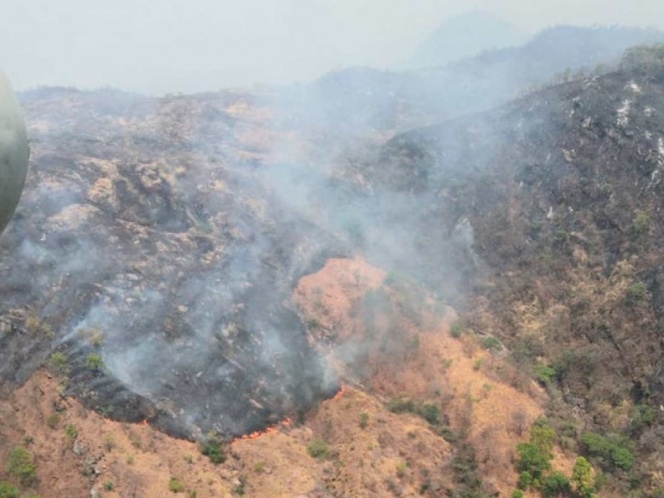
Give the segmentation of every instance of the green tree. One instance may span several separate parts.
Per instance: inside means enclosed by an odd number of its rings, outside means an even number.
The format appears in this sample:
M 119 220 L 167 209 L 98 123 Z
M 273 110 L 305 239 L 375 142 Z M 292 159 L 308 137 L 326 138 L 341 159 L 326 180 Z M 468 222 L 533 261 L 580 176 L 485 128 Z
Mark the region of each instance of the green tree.
M 566 476 L 559 472 L 554 472 L 545 477 L 542 483 L 542 490 L 545 497 L 550 498 L 563 495 L 568 494 L 570 490 L 570 483 Z
M 517 486 L 520 490 L 525 490 L 533 484 L 533 479 L 532 475 L 528 472 L 524 471 L 520 473 L 518 481 Z
M 631 451 L 624 447 L 618 446 L 614 446 L 611 451 L 611 460 L 614 465 L 622 470 L 629 471 L 633 466 L 635 458 Z
M 583 457 L 578 457 L 575 462 L 572 472 L 571 482 L 575 485 L 577 491 L 583 498 L 591 498 L 595 493 L 593 476 L 592 471 L 592 467 L 588 460 Z
M 539 419 L 531 429 L 530 439 L 530 443 L 534 445 L 540 452 L 548 456 L 549 460 L 553 457 L 552 453 L 555 437 L 555 432 L 551 426 L 545 421 Z
M 519 456 L 517 467 L 519 471 L 528 473 L 535 480 L 539 480 L 543 475 L 547 471 L 551 468 L 549 455 L 542 452 L 534 443 L 522 443 L 517 446 L 517 452 Z

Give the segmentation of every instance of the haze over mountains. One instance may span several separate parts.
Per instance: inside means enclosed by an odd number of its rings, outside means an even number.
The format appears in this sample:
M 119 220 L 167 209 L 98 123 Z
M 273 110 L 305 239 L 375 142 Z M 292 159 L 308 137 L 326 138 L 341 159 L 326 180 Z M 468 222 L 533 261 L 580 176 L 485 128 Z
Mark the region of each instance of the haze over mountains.
M 498 17 L 479 11 L 473 11 L 450 18 L 446 21 L 427 37 L 427 38 L 403 65 L 412 68 L 420 68 L 434 66 L 440 66 L 463 59 L 472 57 L 486 51 L 519 46 L 529 38 L 527 34 L 508 22 Z
M 552 27 L 519 44 L 520 33 L 497 19 L 475 13 L 444 25 L 419 51 L 426 67 L 392 72 L 361 66 L 330 72 L 310 83 L 152 97 L 111 89 L 40 88 L 21 93 L 32 142 L 31 171 L 21 205 L 0 244 L 0 484 L 51 497 L 75 488 L 74 496 L 140 496 L 160 498 L 170 492 L 202 497 L 235 496 L 412 496 L 480 498 L 521 494 L 660 498 L 664 493 L 663 289 L 664 53 L 662 31 L 627 27 Z M 496 29 L 496 35 L 462 51 L 458 45 L 476 17 L 479 30 Z M 11 471 L 17 450 L 34 463 L 31 477 Z M 196 441 L 199 447 L 169 440 L 168 435 Z
M 0 64 L 11 76 L 16 88 L 23 90 L 40 86 L 73 86 L 87 90 L 109 86 L 151 95 L 181 92 L 189 93 L 256 84 L 287 84 L 311 81 L 332 70 L 348 66 L 365 66 L 383 69 L 402 65 L 426 38 L 450 18 L 471 8 L 482 9 L 532 35 L 549 26 L 560 25 L 657 25 L 659 19 L 664 19 L 664 6 L 653 0 L 643 0 L 636 10 L 628 0 L 610 0 L 608 8 L 598 7 L 597 1 L 509 0 L 503 2 L 447 0 L 366 0 L 360 3 L 349 0 L 279 0 L 251 0 L 244 2 L 192 0 L 185 5 L 176 0 L 164 0 L 157 4 L 150 0 L 141 1 L 119 0 L 110 5 L 74 0 L 54 4 L 48 0 L 35 0 L 29 4 L 16 3 L 8 5 L 0 22 Z M 493 42 L 478 50 L 496 48 Z M 471 22 L 468 31 L 476 32 Z

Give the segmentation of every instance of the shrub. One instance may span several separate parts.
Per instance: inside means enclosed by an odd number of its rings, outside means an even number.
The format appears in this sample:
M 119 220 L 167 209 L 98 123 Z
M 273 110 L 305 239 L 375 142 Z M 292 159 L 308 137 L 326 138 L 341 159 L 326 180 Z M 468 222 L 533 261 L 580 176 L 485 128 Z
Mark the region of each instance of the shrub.
M 634 464 L 635 458 L 631 451 L 624 447 L 618 446 L 614 446 L 611 451 L 611 460 L 614 466 L 626 471 L 630 470 Z
M 49 363 L 51 369 L 54 374 L 59 375 L 66 375 L 69 373 L 68 358 L 64 353 L 57 351 L 51 355 Z
M 20 447 L 15 447 L 10 454 L 6 469 L 8 473 L 18 479 L 21 484 L 27 486 L 35 482 L 36 478 L 36 466 L 34 463 L 32 455 L 24 448 Z
M 541 364 L 537 364 L 533 367 L 533 371 L 537 379 L 542 385 L 546 386 L 550 385 L 552 381 L 556 376 L 556 372 L 554 368 L 548 365 L 539 363 Z
M 568 494 L 570 490 L 570 484 L 568 479 L 562 474 L 558 472 L 554 472 L 547 476 L 546 476 L 542 482 L 542 491 L 545 497 L 554 497 Z
M 649 234 L 651 225 L 651 219 L 645 212 L 639 211 L 636 215 L 632 223 L 631 231 L 634 236 L 638 238 Z
M 440 410 L 435 404 L 426 403 L 420 408 L 419 412 L 420 416 L 426 420 L 429 424 L 436 425 L 440 422 Z
M 523 491 L 519 490 L 514 490 L 512 494 L 512 498 L 523 498 L 524 496 Z
M 396 397 L 398 398 L 393 398 L 388 402 L 387 407 L 390 412 L 398 414 L 403 413 L 411 413 L 415 412 L 415 406 L 411 399 L 400 397 Z
M 4 481 L 0 481 L 0 498 L 19 498 L 19 492 L 17 488 Z
M 502 349 L 502 344 L 497 338 L 493 337 L 487 337 L 483 339 L 482 338 L 481 345 L 485 350 L 496 351 Z
M 592 468 L 589 462 L 583 457 L 578 457 L 575 462 L 572 472 L 571 482 L 575 485 L 577 492 L 584 498 L 590 498 L 595 494 L 594 481 L 592 473 Z
M 65 432 L 68 439 L 72 440 L 76 438 L 77 434 L 78 434 L 77 429 L 73 424 L 68 424 L 65 428 Z
M 635 406 L 632 412 L 631 416 L 630 421 L 633 427 L 637 431 L 647 427 L 651 426 L 655 418 L 655 410 L 649 405 L 640 404 Z
M 246 478 L 244 475 L 240 475 L 238 479 L 239 482 L 233 487 L 232 492 L 232 493 L 237 495 L 242 496 L 245 494 Z
M 599 457 L 605 467 L 611 468 L 616 467 L 626 471 L 630 470 L 634 464 L 635 460 L 634 456 L 631 451 L 614 438 L 605 437 L 595 433 L 584 433 L 581 437 L 581 441 L 587 452 L 592 456 Z
M 606 457 L 610 454 L 611 444 L 607 439 L 600 435 L 595 433 L 588 432 L 581 435 L 581 443 L 584 445 L 588 453 L 593 456 Z
M 200 445 L 200 450 L 202 454 L 208 457 L 211 462 L 217 465 L 226 462 L 226 454 L 222 447 L 220 443 L 214 440 L 208 440 Z
M 85 365 L 89 370 L 97 372 L 103 368 L 103 361 L 100 355 L 95 353 L 92 353 L 87 356 L 85 361 Z
M 459 338 L 463 332 L 461 326 L 457 321 L 450 326 L 449 332 L 450 330 L 450 335 L 455 338 Z
M 525 490 L 532 485 L 533 481 L 533 477 L 532 476 L 529 472 L 525 471 L 524 471 L 520 473 L 518 481 L 517 486 L 520 490 Z
M 367 427 L 369 419 L 369 415 L 365 412 L 362 412 L 360 415 L 359 424 L 360 428 L 364 429 L 365 428 Z
M 320 459 L 324 459 L 327 457 L 329 450 L 327 443 L 321 439 L 314 439 L 307 445 L 307 450 L 310 456 L 314 458 Z
M 553 457 L 552 453 L 555 436 L 555 432 L 545 419 L 538 419 L 531 429 L 529 443 L 520 443 L 517 447 L 518 458 L 516 463 L 517 469 L 521 472 L 518 484 L 519 489 L 524 490 L 531 486 L 539 488 L 542 483 L 546 473 L 551 469 L 551 461 Z
M 523 473 L 528 473 L 534 479 L 540 479 L 545 472 L 551 469 L 549 454 L 543 453 L 536 445 L 530 443 L 522 443 L 517 446 L 517 452 L 519 456 L 517 463 L 517 468 Z
M 179 493 L 183 492 L 185 488 L 184 484 L 179 478 L 175 477 L 171 477 L 169 481 L 169 483 L 168 487 L 170 492 L 175 493 Z
M 25 322 L 25 326 L 28 331 L 34 334 L 35 333 L 41 328 L 41 324 L 39 319 L 35 316 L 30 316 L 26 318 Z
M 59 414 L 55 413 L 51 414 L 46 417 L 46 424 L 52 429 L 56 429 L 58 426 L 60 422 L 60 418 Z
M 114 489 L 114 485 L 112 482 L 108 481 L 106 481 L 103 486 L 106 491 L 113 491 Z
M 552 457 L 552 453 L 555 436 L 555 432 L 545 419 L 538 419 L 531 429 L 530 438 L 530 442 L 536 446 L 540 452 L 545 453 L 550 460 Z
M 398 478 L 402 478 L 405 477 L 408 468 L 407 463 L 402 461 L 397 464 L 396 469 L 396 474 Z
M 641 301 L 646 297 L 647 290 L 643 282 L 638 282 L 634 283 L 628 287 L 625 298 L 628 305 L 634 305 Z

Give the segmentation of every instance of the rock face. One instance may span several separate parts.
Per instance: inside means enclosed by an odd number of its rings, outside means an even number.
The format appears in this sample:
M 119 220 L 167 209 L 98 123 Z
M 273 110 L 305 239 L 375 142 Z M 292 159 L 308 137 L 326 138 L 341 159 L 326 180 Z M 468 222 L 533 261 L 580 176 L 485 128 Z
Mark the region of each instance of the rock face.
M 29 151 L 25 126 L 20 111 L 9 82 L 0 71 L 0 210 L 0 234 L 4 230 L 15 209 L 21 194 L 27 172 Z

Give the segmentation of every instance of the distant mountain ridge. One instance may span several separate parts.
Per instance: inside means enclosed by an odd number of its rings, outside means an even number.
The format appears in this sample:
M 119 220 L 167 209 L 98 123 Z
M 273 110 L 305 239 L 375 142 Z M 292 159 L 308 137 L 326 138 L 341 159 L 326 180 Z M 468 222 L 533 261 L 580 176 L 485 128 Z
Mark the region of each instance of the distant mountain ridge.
M 520 45 L 527 40 L 528 35 L 510 23 L 496 16 L 480 11 L 471 11 L 450 18 L 442 23 L 416 50 L 404 65 L 409 68 L 418 68 L 444 65 L 448 63 L 475 56 L 485 51 L 505 48 Z
M 492 51 L 439 66 L 399 71 L 386 71 L 362 67 L 348 68 L 328 73 L 305 88 L 306 109 L 317 109 L 313 119 L 320 122 L 321 117 L 333 122 L 343 119 L 347 126 L 364 126 L 378 129 L 393 128 L 404 130 L 427 123 L 432 124 L 458 115 L 490 109 L 517 97 L 537 86 L 549 84 L 556 76 L 559 81 L 573 79 L 575 73 L 595 71 L 600 66 L 611 66 L 617 64 L 624 52 L 631 47 L 664 42 L 664 32 L 658 30 L 620 26 L 595 27 L 556 26 L 540 32 L 522 46 Z

